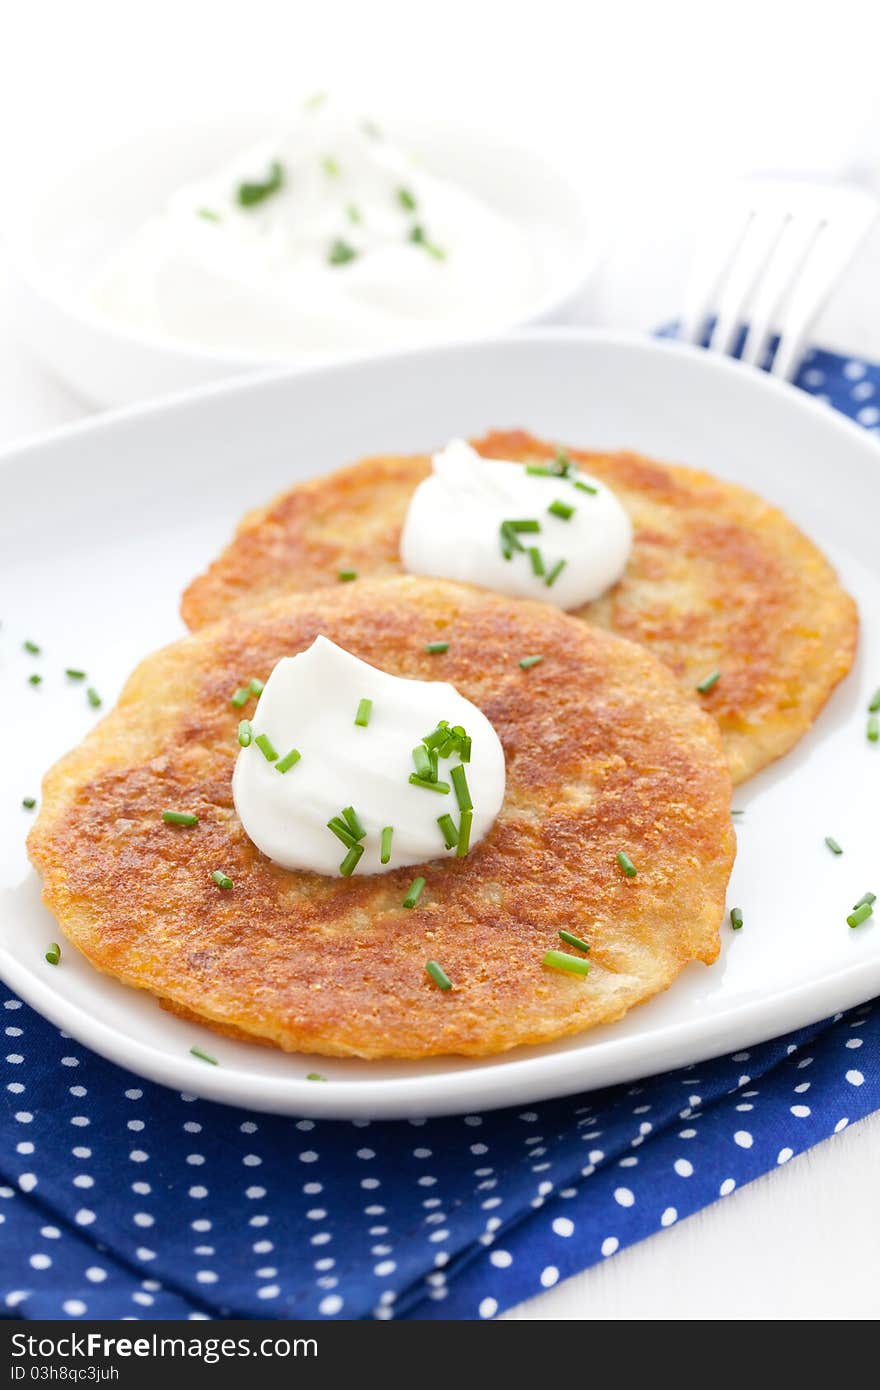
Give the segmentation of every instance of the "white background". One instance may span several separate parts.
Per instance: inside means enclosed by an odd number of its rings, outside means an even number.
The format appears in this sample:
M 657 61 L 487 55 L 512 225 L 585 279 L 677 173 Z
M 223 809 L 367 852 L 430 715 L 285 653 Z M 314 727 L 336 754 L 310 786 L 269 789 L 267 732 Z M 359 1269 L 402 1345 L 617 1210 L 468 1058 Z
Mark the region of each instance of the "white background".
M 647 329 L 678 309 L 694 220 L 716 179 L 756 167 L 855 178 L 880 190 L 880 9 L 873 0 L 695 2 L 459 0 L 311 0 L 140 0 L 28 0 L 27 5 L 0 4 L 0 234 L 53 172 L 148 126 L 217 110 L 286 110 L 317 89 L 345 93 L 368 113 L 396 109 L 456 115 L 546 150 L 589 190 L 609 250 L 590 302 L 593 321 Z M 875 1176 L 880 1117 L 873 1118 L 711 1208 L 527 1304 L 513 1316 L 584 1318 L 866 1318 L 878 1315 L 880 1192 Z M 0 250 L 0 444 L 86 413 L 86 408 L 21 354 L 6 313 Z M 880 238 L 868 244 L 819 326 L 816 339 L 848 351 L 880 357 Z

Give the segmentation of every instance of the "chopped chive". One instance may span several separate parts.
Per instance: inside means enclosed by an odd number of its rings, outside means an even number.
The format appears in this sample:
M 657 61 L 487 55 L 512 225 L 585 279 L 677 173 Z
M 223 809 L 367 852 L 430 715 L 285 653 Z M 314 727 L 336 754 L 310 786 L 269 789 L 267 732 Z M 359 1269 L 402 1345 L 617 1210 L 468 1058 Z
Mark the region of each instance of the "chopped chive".
M 431 760 L 430 752 L 422 742 L 412 749 L 412 756 L 416 771 L 419 777 L 431 782 L 437 781 L 436 770 Z
M 569 973 L 585 976 L 589 973 L 590 965 L 589 961 L 557 950 L 547 950 L 542 959 L 542 964 L 546 967 Z
M 880 721 L 877 714 L 873 713 L 869 715 L 867 723 L 866 735 L 868 740 L 872 742 L 877 742 L 880 738 Z
M 264 181 L 245 182 L 239 185 L 237 192 L 238 204 L 243 207 L 251 207 L 263 201 L 282 187 L 284 175 L 283 165 L 277 161 L 273 161 L 270 166 L 269 174 Z
M 518 538 L 516 533 L 506 520 L 500 524 L 499 531 L 502 550 L 505 555 L 505 558 L 509 558 L 513 551 L 522 551 L 524 548 Z
M 326 825 L 349 850 L 351 848 L 358 843 L 356 839 L 344 821 L 339 817 L 333 817 Z
M 338 571 L 338 580 L 341 582 L 350 582 L 357 579 L 358 575 L 357 571 L 353 569 L 343 569 Z
M 22 800 L 22 805 L 24 809 L 31 810 L 35 808 L 36 804 L 36 799 L 33 797 L 24 797 Z
M 349 221 L 353 224 L 360 224 L 362 221 L 362 215 L 358 207 L 354 204 L 348 204 L 346 210 Z
M 415 224 L 411 230 L 409 238 L 410 242 L 420 245 L 429 254 L 438 260 L 444 260 L 446 253 L 438 246 L 429 240 L 425 233 L 424 229 L 421 225 Z
M 561 940 L 570 945 L 586 953 L 590 952 L 590 947 L 588 943 L 573 934 L 561 929 L 558 934 Z
M 470 737 L 466 735 L 459 740 L 459 756 L 461 763 L 468 764 L 471 759 L 471 753 L 472 741 Z
M 242 708 L 247 702 L 251 693 L 247 687 L 239 687 L 230 698 L 231 705 L 235 708 Z
M 209 1054 L 198 1046 L 192 1046 L 190 1050 L 191 1055 L 212 1065 L 219 1065 L 218 1060 L 213 1056 Z
M 457 857 L 466 857 L 469 851 L 471 830 L 472 828 L 473 814 L 473 810 L 462 810 L 460 817 L 458 840 L 456 851 Z
M 337 177 L 341 174 L 341 169 L 337 160 L 331 156 L 324 156 L 321 161 L 324 172 L 330 177 Z
M 741 929 L 743 925 L 743 914 L 741 908 L 735 907 L 730 910 L 729 918 L 731 929 L 736 931 Z
M 873 915 L 873 904 L 864 902 L 847 916 L 847 922 L 850 927 L 854 928 L 860 925 Z
M 264 689 L 264 682 L 257 678 L 252 678 L 248 683 L 248 690 L 250 694 L 258 696 L 261 695 Z
M 255 737 L 253 741 L 260 750 L 267 761 L 272 762 L 276 761 L 279 756 L 268 735 L 264 733 Z
M 543 661 L 543 655 L 539 654 L 522 657 L 517 664 L 524 670 L 528 670 Z
M 247 747 L 252 743 L 253 735 L 251 721 L 244 719 L 239 722 L 238 729 L 238 741 L 241 747 Z
M 564 449 L 557 448 L 553 461 L 559 474 L 565 476 L 572 466 L 570 457 Z
M 576 509 L 572 506 L 556 498 L 548 507 L 547 511 L 560 519 L 569 520 L 574 513 Z
M 218 869 L 212 872 L 212 880 L 219 888 L 227 890 L 233 888 L 233 880 L 224 872 Z
M 93 708 L 98 708 L 101 706 L 102 702 L 101 698 L 95 688 L 91 686 L 87 688 L 86 694 L 89 705 Z
M 444 837 L 445 847 L 451 849 L 457 846 L 459 838 L 459 833 L 451 816 L 447 813 L 437 817 L 437 822 Z
M 435 747 L 428 751 L 431 769 L 429 780 L 436 781 L 438 776 L 438 770 L 439 752 Z
M 390 861 L 392 844 L 393 830 L 393 826 L 387 826 L 382 829 L 380 839 L 380 864 L 386 864 Z
M 351 847 L 340 865 L 340 875 L 346 877 L 351 876 L 364 852 L 364 845 L 357 843 Z
M 829 850 L 835 855 L 841 855 L 843 850 L 839 843 L 832 836 L 826 836 L 824 841 Z
M 515 533 L 539 533 L 541 529 L 540 522 L 536 519 L 514 519 L 505 521 L 503 524 Z
M 880 711 L 880 688 L 878 688 L 872 697 L 867 707 L 869 712 L 875 712 Z
M 45 953 L 45 959 L 50 965 L 57 966 L 61 958 L 61 950 L 58 943 L 53 942 Z
M 291 769 L 300 761 L 301 757 L 299 750 L 295 748 L 291 748 L 289 752 L 276 762 L 275 767 L 277 772 L 284 774 Z
M 360 841 L 366 837 L 366 831 L 358 818 L 357 814 L 352 806 L 348 806 L 342 810 L 342 816 L 356 840 Z
M 337 239 L 332 244 L 327 253 L 327 260 L 330 265 L 343 265 L 355 259 L 357 254 L 356 250 L 348 243 L 341 239 Z
M 28 678 L 30 685 L 37 686 L 41 684 L 43 679 L 42 675 L 33 672 Z
M 575 488 L 591 495 L 598 495 L 599 489 L 595 486 L 580 479 L 572 480 Z
M 449 991 L 452 987 L 452 982 L 438 963 L 432 960 L 426 962 L 425 968 L 426 972 L 433 982 L 443 991 Z
M 397 199 L 403 209 L 407 211 L 414 211 L 417 206 L 417 202 L 411 191 L 404 187 L 397 188 Z
M 525 470 L 528 475 L 559 478 L 559 474 L 558 470 L 550 468 L 544 465 L 531 464 L 527 464 Z
M 22 645 L 24 650 L 33 655 L 40 655 L 42 650 L 39 645 L 28 639 L 24 641 Z
M 634 877 L 637 873 L 637 869 L 629 855 L 623 851 L 617 851 L 616 858 L 618 864 L 625 876 L 630 877 Z
M 177 826 L 190 827 L 197 825 L 199 822 L 199 816 L 193 813 L 187 813 L 168 810 L 162 812 L 162 819 L 164 823 Z
M 85 679 L 87 674 L 85 671 L 75 668 L 65 668 L 65 674 L 69 679 L 77 681 Z
M 306 1075 L 306 1080 L 316 1082 L 326 1082 L 327 1078 L 321 1074 L 313 1072 Z
M 708 693 L 717 684 L 721 677 L 721 671 L 716 669 L 695 686 L 697 692 L 704 694 Z
M 473 805 L 468 785 L 465 767 L 459 764 L 451 769 L 450 775 L 454 788 L 459 808 L 462 812 L 467 811 L 472 811 Z
M 372 700 L 363 697 L 359 702 L 356 716 L 354 722 L 356 726 L 367 727 L 370 719 L 372 708 Z
M 872 906 L 876 899 L 876 895 L 871 892 L 866 892 L 854 906 L 854 910 L 855 910 L 866 904 Z
M 544 576 L 545 570 L 543 559 L 539 548 L 535 547 L 529 547 L 527 551 L 530 560 L 532 571 L 536 576 Z
M 443 641 L 437 641 L 426 644 L 424 651 L 429 654 L 439 654 L 447 652 L 449 648 L 449 642 Z
M 450 784 L 445 781 L 432 781 L 425 778 L 421 777 L 416 773 L 411 773 L 408 780 L 410 784 L 432 791 L 444 794 L 448 794 L 450 790 Z
M 745 815 L 745 810 L 741 809 L 731 809 L 730 813 L 732 817 L 737 817 Z
M 417 877 L 413 881 L 403 901 L 402 906 L 408 909 L 414 908 L 418 902 L 426 883 L 425 877 Z
M 215 210 L 205 207 L 203 207 L 198 209 L 197 215 L 203 219 L 215 223 L 219 223 L 221 220 L 220 216 Z
M 546 587 L 552 587 L 559 575 L 566 566 L 567 561 L 564 558 L 557 561 L 546 577 L 545 582 Z

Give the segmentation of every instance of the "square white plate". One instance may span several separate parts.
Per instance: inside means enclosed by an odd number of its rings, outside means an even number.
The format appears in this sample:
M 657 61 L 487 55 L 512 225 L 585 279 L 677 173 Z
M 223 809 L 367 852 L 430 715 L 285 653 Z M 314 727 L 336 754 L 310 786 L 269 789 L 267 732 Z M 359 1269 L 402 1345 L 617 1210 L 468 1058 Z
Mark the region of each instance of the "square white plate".
M 76 426 L 9 452 L 2 458 L 0 683 L 6 713 L 0 810 L 0 971 L 13 989 L 83 1044 L 153 1080 L 219 1100 L 277 1112 L 343 1117 L 417 1116 L 488 1108 L 584 1090 L 691 1062 L 767 1038 L 864 1000 L 880 991 L 880 931 L 872 922 L 851 931 L 845 916 L 865 890 L 880 891 L 877 814 L 880 797 L 880 748 L 865 741 L 865 707 L 880 678 L 880 563 L 875 535 L 880 512 L 880 449 L 866 434 L 818 402 L 751 369 L 678 345 L 576 330 L 547 331 L 294 374 L 274 373 Z M 728 901 L 742 907 L 746 926 L 735 935 L 725 926 L 723 954 L 714 967 L 691 966 L 669 991 L 618 1023 L 551 1045 L 520 1050 L 492 1060 L 377 1063 L 289 1055 L 229 1040 L 170 1016 L 151 998 L 102 976 L 67 946 L 60 969 L 45 964 L 44 950 L 59 934 L 25 858 L 23 796 L 38 795 L 42 772 L 95 720 L 82 688 L 63 677 L 66 666 L 84 667 L 109 706 L 129 670 L 147 651 L 179 636 L 178 593 L 227 539 L 240 513 L 292 482 L 375 451 L 422 450 L 491 427 L 520 427 L 585 446 L 624 446 L 707 469 L 752 487 L 780 505 L 825 548 L 859 603 L 863 624 L 857 665 L 796 751 L 735 794 L 739 850 Z M 216 1068 L 190 1056 L 193 1043 L 220 1059 Z M 835 858 L 822 841 L 835 835 L 846 852 Z M 21 649 L 26 638 L 42 645 L 39 658 Z M 329 1078 L 326 1085 L 305 1080 L 313 1070 Z M 45 677 L 36 689 L 26 679 L 34 669 Z

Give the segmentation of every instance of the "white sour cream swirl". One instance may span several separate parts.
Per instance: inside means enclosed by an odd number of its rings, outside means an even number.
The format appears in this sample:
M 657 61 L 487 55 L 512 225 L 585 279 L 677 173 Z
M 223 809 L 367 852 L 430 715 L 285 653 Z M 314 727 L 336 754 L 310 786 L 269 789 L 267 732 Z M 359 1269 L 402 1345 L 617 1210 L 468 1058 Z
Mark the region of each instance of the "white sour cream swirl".
M 351 805 L 367 833 L 356 874 L 375 874 L 456 854 L 446 846 L 436 819 L 447 812 L 458 826 L 460 815 L 454 788 L 446 795 L 412 785 L 413 748 L 442 720 L 463 726 L 473 742 L 465 773 L 473 805 L 471 847 L 488 833 L 501 807 L 505 788 L 505 755 L 491 722 L 449 683 L 406 679 L 382 672 L 319 635 L 307 651 L 279 661 L 266 682 L 251 721 L 255 738 L 265 733 L 282 760 L 292 747 L 300 751 L 300 760 L 282 774 L 254 742 L 239 753 L 233 776 L 234 805 L 247 835 L 265 855 L 284 867 L 338 877 L 347 850 L 326 824 Z M 393 825 L 392 852 L 389 864 L 380 864 L 381 831 Z M 354 724 L 361 699 L 373 701 L 367 727 Z M 449 770 L 460 761 L 457 755 L 440 762 L 439 778 L 449 782 Z
M 401 539 L 401 556 L 404 568 L 412 574 L 463 581 L 515 597 L 530 597 L 570 610 L 599 597 L 620 579 L 628 562 L 633 538 L 629 517 L 612 491 L 599 481 L 572 467 L 566 477 L 534 475 L 521 464 L 483 458 L 463 440 L 455 440 L 433 458 L 433 472 L 416 488 L 407 513 Z M 505 558 L 501 529 L 504 522 L 538 521 L 539 532 L 513 531 L 522 549 Z M 539 550 L 542 573 L 535 573 L 528 548 Z M 565 518 L 548 509 L 556 502 L 574 510 Z M 553 570 L 560 560 L 566 562 L 553 578 Z M 592 490 L 576 487 L 578 481 Z

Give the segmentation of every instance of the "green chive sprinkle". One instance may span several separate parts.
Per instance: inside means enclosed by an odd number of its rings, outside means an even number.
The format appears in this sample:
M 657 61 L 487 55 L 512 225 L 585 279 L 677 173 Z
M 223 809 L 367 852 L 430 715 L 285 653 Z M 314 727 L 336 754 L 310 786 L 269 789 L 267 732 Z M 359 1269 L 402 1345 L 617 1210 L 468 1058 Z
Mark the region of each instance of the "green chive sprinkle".
M 307 1074 L 306 1081 L 321 1082 L 326 1082 L 327 1078 L 321 1074 L 314 1072 Z
M 251 722 L 246 719 L 239 721 L 238 730 L 238 742 L 243 747 L 249 747 L 252 741 L 253 735 Z
M 342 816 L 356 840 L 360 841 L 366 837 L 366 831 L 360 821 L 353 807 L 350 806 L 343 809 Z
M 458 841 L 456 852 L 457 857 L 466 857 L 469 851 L 470 839 L 473 817 L 473 810 L 462 810 L 460 818 Z
M 564 558 L 557 561 L 546 577 L 545 582 L 546 587 L 552 587 L 559 575 L 566 566 L 567 561 Z
M 225 873 L 219 869 L 212 872 L 212 880 L 219 888 L 227 890 L 233 888 L 233 880 Z
M 41 684 L 43 677 L 37 673 L 33 673 L 28 678 L 30 685 L 37 686 Z
M 279 161 L 273 161 L 268 176 L 261 182 L 245 182 L 239 185 L 237 192 L 238 203 L 243 207 L 251 207 L 263 201 L 282 187 L 284 175 L 283 167 Z
M 362 221 L 362 215 L 358 207 L 353 204 L 349 204 L 346 210 L 349 221 L 353 224 L 360 224 Z
M 65 674 L 70 680 L 79 681 L 85 679 L 87 674 L 85 671 L 75 668 L 65 668 Z
M 357 571 L 353 569 L 344 569 L 339 571 L 338 572 L 338 580 L 341 582 L 350 582 L 357 579 L 358 575 Z
M 571 467 L 571 460 L 567 452 L 561 448 L 557 448 L 554 458 L 554 464 L 558 473 L 563 476 L 566 474 Z
M 449 642 L 443 641 L 437 641 L 426 644 L 424 649 L 427 654 L 439 654 L 447 652 L 449 648 Z
M 327 255 L 327 260 L 330 265 L 343 265 L 355 259 L 357 254 L 356 250 L 348 243 L 340 238 L 332 243 Z
M 443 794 L 448 794 L 450 791 L 450 784 L 445 781 L 436 780 L 432 781 L 425 778 L 421 777 L 416 773 L 411 773 L 408 780 L 410 784 L 429 790 Z
M 357 844 L 357 840 L 348 827 L 340 817 L 334 817 L 327 822 L 327 826 L 348 849 Z
M 360 844 L 356 844 L 351 847 L 340 865 L 340 875 L 347 877 L 352 875 L 356 866 L 364 852 L 364 847 Z
M 162 812 L 162 819 L 164 823 L 171 825 L 186 827 L 193 827 L 199 823 L 199 816 L 193 813 L 187 813 L 168 810 Z
M 435 730 L 424 736 L 422 742 L 427 749 L 438 747 L 446 742 L 449 736 L 449 726 L 447 720 L 441 720 Z
M 230 699 L 231 705 L 235 708 L 239 708 L 243 707 L 250 697 L 250 690 L 246 687 L 240 687 L 234 693 Z
M 582 480 L 578 479 L 573 480 L 573 485 L 579 490 L 592 495 L 598 495 L 599 490 L 597 487 Z
M 839 843 L 832 836 L 826 836 L 824 841 L 829 850 L 835 855 L 841 855 L 843 850 Z
M 419 777 L 432 782 L 437 781 L 437 773 L 428 750 L 422 742 L 412 749 L 412 756 L 416 771 Z
M 854 928 L 860 925 L 873 915 L 873 905 L 869 903 L 865 902 L 851 912 L 847 917 L 847 922 L 850 927 Z
M 880 711 L 880 688 L 877 688 L 868 705 L 868 712 L 875 712 Z
M 559 474 L 558 470 L 550 468 L 544 465 L 528 464 L 525 469 L 527 475 L 538 476 L 551 477 L 558 478 Z
M 637 873 L 637 869 L 630 857 L 625 851 L 617 851 L 616 858 L 618 864 L 625 876 L 630 877 L 634 877 Z
M 569 520 L 575 511 L 574 507 L 556 498 L 547 508 L 548 512 L 563 520 Z
M 441 990 L 446 991 L 452 989 L 452 982 L 437 962 L 430 960 L 426 962 L 425 969 L 431 979 Z
M 372 700 L 363 697 L 359 702 L 356 716 L 354 722 L 356 726 L 367 727 L 369 723 L 372 709 Z
M 541 529 L 540 522 L 536 519 L 514 519 L 505 521 L 503 524 L 515 533 L 539 533 Z
M 194 1045 L 190 1050 L 191 1055 L 212 1065 L 218 1065 L 217 1059 L 199 1047 Z
M 880 721 L 877 714 L 871 713 L 868 718 L 866 731 L 867 739 L 872 742 L 878 742 L 880 739 Z
M 876 901 L 876 895 L 871 892 L 866 892 L 854 906 L 854 910 L 855 910 L 866 904 L 871 905 Z
M 221 220 L 220 215 L 214 210 L 204 207 L 199 209 L 198 210 L 198 216 L 203 219 L 215 223 L 219 223 Z
M 322 160 L 322 167 L 325 173 L 330 177 L 338 177 L 341 172 L 340 166 L 337 160 L 331 156 L 325 156 Z
M 471 759 L 471 753 L 472 741 L 470 737 L 466 735 L 459 740 L 459 753 L 460 761 L 464 764 L 468 764 Z
M 410 909 L 415 907 L 424 889 L 426 882 L 425 877 L 417 877 L 413 881 L 401 905 L 405 908 Z
M 397 189 L 397 199 L 403 209 L 407 211 L 414 211 L 417 206 L 417 201 L 411 192 L 406 187 L 401 187 Z
M 472 811 L 473 805 L 467 781 L 465 766 L 457 765 L 451 769 L 450 776 L 454 787 L 459 809 L 463 811 Z
M 524 670 L 528 670 L 543 661 L 543 655 L 539 654 L 522 657 L 517 664 Z
M 264 733 L 255 737 L 253 741 L 263 754 L 267 761 L 272 762 L 276 761 L 279 755 L 268 736 Z
M 289 752 L 276 762 L 275 767 L 277 772 L 281 773 L 285 773 L 294 767 L 301 760 L 301 753 L 295 748 L 291 748 Z
M 45 953 L 45 959 L 50 965 L 57 966 L 61 958 L 61 950 L 59 944 L 53 942 Z
M 585 976 L 589 973 L 590 963 L 581 957 L 577 957 L 557 950 L 547 950 L 542 959 L 542 964 L 546 967 L 569 973 Z
M 35 808 L 36 804 L 36 799 L 32 797 L 24 797 L 22 800 L 22 805 L 24 809 L 31 810 Z
M 542 577 L 545 573 L 543 558 L 538 547 L 529 547 L 527 551 L 530 560 L 532 571 L 536 576 Z
M 30 640 L 25 640 L 22 645 L 24 650 L 33 655 L 40 655 L 42 650 L 39 645 Z
M 586 953 L 590 951 L 590 945 L 580 938 L 564 930 L 559 930 L 559 936 L 562 941 Z
M 99 708 L 103 704 L 100 696 L 94 687 L 88 687 L 86 693 L 89 705 L 93 708 Z
M 386 826 L 381 830 L 380 845 L 380 864 L 386 864 L 390 861 L 392 844 L 393 830 L 393 826 Z
M 731 809 L 730 813 L 732 817 L 739 817 L 745 815 L 745 810 L 741 809 Z
M 717 669 L 697 684 L 696 689 L 699 693 L 704 694 L 708 693 L 718 682 L 721 676 L 721 671 Z
M 429 254 L 437 260 L 441 260 L 445 259 L 446 253 L 438 246 L 427 238 L 423 227 L 419 225 L 415 225 L 410 232 L 409 240 L 413 243 L 420 245 Z
M 741 929 L 743 925 L 743 914 L 740 908 L 735 907 L 731 909 L 729 914 L 731 929 L 736 931 Z
M 257 678 L 252 678 L 248 683 L 248 690 L 250 694 L 257 696 L 262 694 L 264 687 L 264 682 Z
M 454 848 L 458 845 L 459 836 L 458 831 L 451 816 L 447 813 L 437 818 L 437 822 L 444 837 L 445 846 L 448 850 Z

